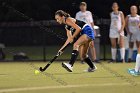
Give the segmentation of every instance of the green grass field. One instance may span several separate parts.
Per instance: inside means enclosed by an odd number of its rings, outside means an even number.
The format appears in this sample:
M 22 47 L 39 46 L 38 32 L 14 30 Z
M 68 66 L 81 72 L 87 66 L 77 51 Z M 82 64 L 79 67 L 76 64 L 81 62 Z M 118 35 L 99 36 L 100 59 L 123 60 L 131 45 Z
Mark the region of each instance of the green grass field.
M 8 62 L 1 62 L 0 65 L 0 93 L 139 93 L 140 89 L 140 76 L 136 77 L 132 76 L 127 73 L 127 68 L 134 67 L 134 63 L 127 63 L 123 64 L 119 63 L 111 64 L 104 62 L 101 64 L 97 64 L 98 70 L 94 72 L 90 73 L 89 73 L 82 71 L 88 67 L 86 64 L 81 64 L 77 61 L 74 67 L 74 71 L 71 73 L 67 72 L 64 68 L 61 67 L 61 62 L 54 62 L 49 68 L 49 69 L 44 72 L 37 75 L 34 74 L 35 67 L 36 68 L 43 66 L 47 63 L 41 62 L 33 62 L 35 63 L 29 62 L 12 62 L 14 63 Z

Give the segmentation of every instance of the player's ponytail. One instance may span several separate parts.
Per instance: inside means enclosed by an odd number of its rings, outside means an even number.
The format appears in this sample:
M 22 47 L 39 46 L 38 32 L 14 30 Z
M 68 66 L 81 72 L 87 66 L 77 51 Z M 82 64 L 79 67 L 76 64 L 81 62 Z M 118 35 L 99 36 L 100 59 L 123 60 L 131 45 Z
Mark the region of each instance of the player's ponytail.
M 62 10 L 57 10 L 59 11 L 56 11 L 55 15 L 58 15 L 62 17 L 62 16 L 66 17 L 70 17 L 70 15 Z

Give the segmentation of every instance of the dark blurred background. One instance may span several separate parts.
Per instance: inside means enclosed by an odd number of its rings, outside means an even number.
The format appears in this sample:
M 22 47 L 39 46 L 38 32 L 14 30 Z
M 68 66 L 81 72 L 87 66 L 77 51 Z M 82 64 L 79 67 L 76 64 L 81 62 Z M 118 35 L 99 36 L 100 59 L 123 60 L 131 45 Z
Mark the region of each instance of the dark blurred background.
M 120 10 L 121 10 L 125 13 L 123 14 L 128 14 L 129 12 L 129 7 L 132 5 L 138 5 L 139 0 L 59 0 L 60 1 L 56 0 L 1 0 L 2 3 L 4 3 L 4 2 L 8 4 L 12 7 L 30 17 L 34 18 L 36 20 L 53 20 L 54 18 L 54 13 L 59 9 L 65 10 L 65 11 L 69 13 L 74 17 L 76 12 L 79 11 L 79 3 L 82 1 L 83 1 L 87 2 L 88 6 L 88 10 L 90 10 L 96 17 L 101 18 L 109 18 L 109 12 L 111 12 L 111 6 L 114 1 L 118 2 L 120 6 Z M 18 16 L 8 9 L 3 7 L 0 7 L 0 21 L 25 21 L 25 19 L 20 16 Z
M 108 37 L 110 20 L 109 19 L 109 14 L 111 11 L 111 6 L 114 1 L 118 2 L 120 7 L 120 10 L 124 12 L 125 16 L 129 14 L 129 9 L 131 5 L 137 5 L 139 8 L 140 0 L 0 0 L 0 43 L 4 45 L 5 45 L 5 53 L 6 53 L 8 57 L 6 58 L 10 59 L 13 54 L 14 53 L 21 52 L 19 51 L 24 52 L 32 56 L 32 58 L 37 59 L 41 59 L 45 58 L 42 55 L 46 56 L 46 52 L 49 53 L 53 50 L 57 51 L 59 48 L 64 42 L 66 38 L 66 35 L 64 30 L 63 25 L 59 25 L 55 22 L 54 18 L 54 14 L 57 10 L 61 9 L 69 13 L 73 17 L 75 17 L 76 12 L 80 11 L 79 10 L 79 3 L 83 1 L 85 1 L 86 2 L 88 6 L 88 10 L 92 12 L 95 21 L 95 25 L 98 25 L 100 28 L 100 32 L 101 36 L 100 39 L 101 51 L 101 55 L 103 55 L 102 51 L 106 52 L 103 50 L 107 47 L 110 48 L 110 42 Z M 33 54 L 37 54 L 34 57 Z M 110 53 L 108 57 L 109 58 L 110 57 Z M 42 56 L 40 58 L 39 55 L 41 55 Z M 106 56 L 102 56 L 101 58 L 102 58 Z M 45 47 L 50 47 L 48 48 Z M 45 52 L 42 51 L 47 51 Z

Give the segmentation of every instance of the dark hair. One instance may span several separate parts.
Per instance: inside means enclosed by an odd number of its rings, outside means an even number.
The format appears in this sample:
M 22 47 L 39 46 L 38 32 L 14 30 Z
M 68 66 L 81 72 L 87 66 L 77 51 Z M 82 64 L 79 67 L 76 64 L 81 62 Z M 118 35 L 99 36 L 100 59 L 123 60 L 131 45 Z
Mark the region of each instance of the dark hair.
M 86 2 L 82 2 L 81 1 L 80 6 L 84 5 L 82 6 L 87 6 L 87 3 Z
M 120 5 L 116 2 L 113 2 L 112 6 L 115 4 L 117 4 L 118 7 Z
M 62 17 L 62 16 L 66 17 L 70 17 L 70 15 L 62 10 L 59 10 L 55 12 L 55 15 L 58 15 Z

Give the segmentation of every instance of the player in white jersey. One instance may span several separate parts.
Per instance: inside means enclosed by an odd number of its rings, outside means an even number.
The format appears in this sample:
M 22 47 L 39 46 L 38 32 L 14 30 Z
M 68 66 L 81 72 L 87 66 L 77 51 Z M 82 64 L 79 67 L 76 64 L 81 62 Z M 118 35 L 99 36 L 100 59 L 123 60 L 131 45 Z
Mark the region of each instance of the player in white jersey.
M 111 19 L 110 31 L 109 35 L 111 42 L 111 46 L 112 60 L 109 62 L 115 62 L 116 60 L 116 54 L 117 50 L 116 49 L 116 44 L 117 38 L 118 40 L 117 44 L 118 42 L 120 46 L 121 61 L 121 62 L 125 62 L 124 58 L 125 56 L 124 40 L 124 30 L 125 24 L 124 15 L 122 11 L 119 11 L 119 7 L 117 3 L 115 1 L 112 6 L 112 10 L 114 10 L 110 13 Z
M 129 62 L 133 61 L 131 60 L 133 52 L 134 41 L 135 43 L 136 41 L 137 49 L 139 44 L 137 43 L 140 42 L 140 30 L 139 26 L 140 22 L 140 17 L 137 13 L 137 7 L 135 6 L 131 6 L 130 10 L 131 14 L 126 17 L 126 30 L 128 35 L 129 45 L 129 57 L 128 62 Z
M 87 11 L 87 6 L 86 2 L 81 2 L 80 5 L 80 11 L 76 13 L 76 19 L 82 21 L 83 21 L 93 28 L 94 30 L 93 26 L 94 28 L 94 24 L 92 14 L 90 11 Z M 90 58 L 92 59 L 92 61 L 97 62 L 99 61 L 96 59 L 96 51 L 94 45 L 94 41 L 91 41 L 89 49 L 89 51 L 88 55 L 90 52 L 91 56 Z M 82 51 L 82 45 L 79 50 L 80 56 L 82 62 L 83 64 Z M 95 29 L 94 31 L 95 36 L 96 34 Z
M 137 53 L 135 68 L 133 69 L 128 69 L 128 73 L 132 75 L 136 76 L 140 75 L 140 18 L 137 14 L 137 7 L 133 5 L 133 7 L 132 5 L 130 9 L 131 13 L 131 16 L 127 16 L 126 21 L 128 25 L 127 28 L 127 30 L 130 36 L 131 34 L 133 39 L 132 40 L 136 41 L 136 43 L 138 50 L 138 55 Z

